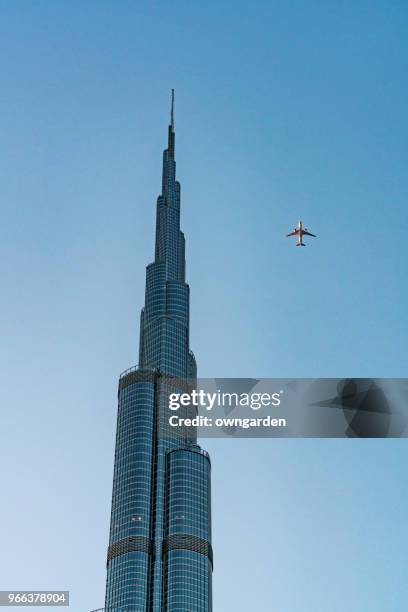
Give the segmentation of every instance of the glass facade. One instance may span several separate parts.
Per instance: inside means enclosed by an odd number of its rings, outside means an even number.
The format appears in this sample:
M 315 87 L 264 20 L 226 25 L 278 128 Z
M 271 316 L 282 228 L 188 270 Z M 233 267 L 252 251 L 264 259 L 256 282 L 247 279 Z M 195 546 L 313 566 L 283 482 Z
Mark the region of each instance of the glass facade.
M 189 287 L 185 280 L 185 240 L 180 228 L 180 184 L 176 180 L 175 137 L 173 114 L 168 131 L 168 146 L 163 155 L 162 192 L 157 201 L 155 261 L 147 266 L 145 302 L 140 321 L 139 365 L 124 373 L 119 380 L 117 428 L 105 605 L 105 612 L 212 612 L 211 576 L 212 570 L 210 483 L 210 461 L 207 453 L 198 446 L 191 431 L 181 429 L 174 434 L 164 437 L 168 392 L 185 390 L 188 379 L 196 379 L 195 358 L 189 347 Z
M 203 612 L 211 610 L 211 584 L 212 564 L 210 500 L 210 462 L 208 454 L 197 446 L 186 449 L 175 449 L 166 454 L 167 471 L 165 505 L 165 539 L 163 544 L 164 560 L 164 609 Z

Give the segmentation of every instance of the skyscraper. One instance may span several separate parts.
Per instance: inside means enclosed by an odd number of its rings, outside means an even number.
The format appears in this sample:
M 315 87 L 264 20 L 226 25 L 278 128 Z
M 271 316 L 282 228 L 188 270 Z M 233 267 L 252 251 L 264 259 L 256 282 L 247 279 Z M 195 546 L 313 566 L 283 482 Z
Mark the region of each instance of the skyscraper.
M 147 266 L 145 300 L 140 319 L 139 365 L 123 373 L 119 379 L 117 428 L 105 605 L 105 611 L 148 612 L 212 612 L 212 558 L 211 535 L 210 468 L 209 455 L 197 445 L 194 432 L 181 429 L 174 433 L 165 422 L 169 392 L 184 390 L 196 377 L 196 362 L 189 345 L 189 286 L 185 281 L 185 240 L 180 228 L 180 185 L 176 178 L 174 113 L 174 92 L 172 92 L 171 115 L 168 131 L 168 145 L 163 154 L 162 191 L 157 200 L 155 250 L 154 262 Z

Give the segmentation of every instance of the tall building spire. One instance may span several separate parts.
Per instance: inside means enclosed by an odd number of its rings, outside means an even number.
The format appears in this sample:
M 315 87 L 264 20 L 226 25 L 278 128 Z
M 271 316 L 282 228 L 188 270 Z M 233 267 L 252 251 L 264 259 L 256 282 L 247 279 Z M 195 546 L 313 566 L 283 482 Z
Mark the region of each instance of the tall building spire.
M 168 139 L 167 156 L 167 160 L 174 160 L 175 152 L 175 141 L 174 118 L 174 88 L 171 91 L 171 103 L 170 118 L 170 122 L 168 128 Z
M 173 131 L 174 131 L 174 89 L 172 89 L 171 92 L 171 108 L 170 121 L 170 125 Z

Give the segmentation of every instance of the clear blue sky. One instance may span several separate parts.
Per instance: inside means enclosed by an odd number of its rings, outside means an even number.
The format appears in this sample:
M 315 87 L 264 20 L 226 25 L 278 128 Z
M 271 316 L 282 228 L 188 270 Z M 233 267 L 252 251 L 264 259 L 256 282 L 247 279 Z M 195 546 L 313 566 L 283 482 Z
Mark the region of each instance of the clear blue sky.
M 202 376 L 407 376 L 407 320 L 408 81 L 407 3 L 400 1 L 315 1 L 195 2 L 0 0 L 0 67 L 1 337 L 1 448 L 2 476 L 0 589 L 71 589 L 72 612 L 81 612 L 103 605 L 115 428 L 117 376 L 137 360 L 138 320 L 144 293 L 144 266 L 152 260 L 155 204 L 160 187 L 161 154 L 165 144 L 170 88 L 175 87 L 178 177 L 182 184 L 182 225 L 187 237 L 188 278 L 191 286 L 191 342 Z M 254 607 L 282 612 L 403 612 L 408 607 L 406 441 L 204 440 L 213 461 L 214 611 L 246 612 Z M 283 237 L 300 217 L 319 237 L 300 250 Z

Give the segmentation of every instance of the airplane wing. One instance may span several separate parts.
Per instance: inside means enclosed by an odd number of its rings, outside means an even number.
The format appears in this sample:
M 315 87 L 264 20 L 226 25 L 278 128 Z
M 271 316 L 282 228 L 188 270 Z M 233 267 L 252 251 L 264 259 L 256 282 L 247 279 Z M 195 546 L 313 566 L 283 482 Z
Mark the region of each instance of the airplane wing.
M 286 235 L 288 236 L 285 237 L 288 237 L 293 236 L 298 234 L 298 230 L 296 228 L 294 231 Z
M 311 233 L 307 230 L 304 230 L 302 231 L 303 235 L 309 235 L 307 236 L 317 237 L 317 236 Z

